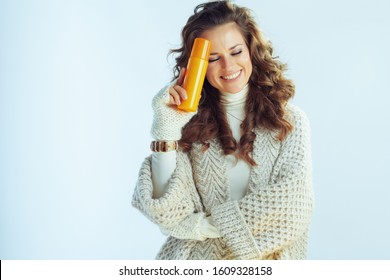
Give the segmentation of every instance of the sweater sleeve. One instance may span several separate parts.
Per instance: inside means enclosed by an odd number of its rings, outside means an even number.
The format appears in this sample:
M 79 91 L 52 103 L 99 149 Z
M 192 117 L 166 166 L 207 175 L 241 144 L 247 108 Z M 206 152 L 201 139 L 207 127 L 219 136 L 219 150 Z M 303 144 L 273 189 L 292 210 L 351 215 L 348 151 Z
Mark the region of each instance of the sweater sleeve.
M 146 158 L 141 167 L 138 180 L 133 194 L 132 205 L 144 214 L 149 220 L 158 225 L 163 233 L 181 239 L 205 240 L 206 235 L 214 233 L 212 231 L 205 229 L 205 216 L 199 196 L 196 190 L 192 176 L 192 170 L 188 155 L 181 152 L 176 153 L 177 163 L 172 175 L 168 182 L 163 194 L 159 198 L 154 198 L 153 194 L 152 161 L 151 157 Z
M 153 190 L 151 157 L 146 158 L 142 164 L 139 174 L 138 180 L 133 194 L 132 205 L 139 210 L 149 219 L 161 227 L 169 228 L 178 224 L 188 215 L 196 211 L 194 204 L 191 200 L 191 189 L 193 186 L 193 182 L 191 174 L 191 167 L 188 160 L 185 160 L 185 155 L 181 155 L 181 160 L 177 158 L 177 165 L 162 196 L 158 198 L 153 198 Z
M 200 212 L 196 213 L 193 213 L 189 215 L 182 221 L 176 226 L 169 228 L 170 229 L 164 228 L 160 228 L 163 233 L 169 236 L 172 236 L 179 239 L 188 239 L 202 241 L 206 240 L 208 238 L 220 238 L 221 236 L 219 231 L 213 224 L 209 215 L 207 218 L 204 212 Z
M 311 157 L 309 123 L 304 113 L 300 111 L 293 118 L 294 129 L 283 142 L 279 156 L 274 165 L 276 171 L 268 184 L 258 186 L 239 201 L 229 201 L 214 207 L 211 211 L 213 219 L 230 248 L 237 259 L 262 259 L 272 253 L 280 251 L 301 238 L 307 233 L 311 218 L 313 206 L 313 197 L 311 177 Z
M 193 213 L 188 216 L 176 226 L 170 228 L 160 227 L 161 231 L 166 235 L 175 237 L 181 239 L 190 239 L 203 241 L 207 238 L 219 238 L 221 236 L 217 228 L 212 224 L 211 217 L 206 217 L 205 212 L 200 212 L 196 213 Z M 176 158 L 177 152 L 175 151 L 170 152 L 160 153 L 156 152 L 151 155 L 151 168 L 153 189 L 152 198 L 159 198 L 163 196 L 169 184 L 170 179 L 176 167 Z

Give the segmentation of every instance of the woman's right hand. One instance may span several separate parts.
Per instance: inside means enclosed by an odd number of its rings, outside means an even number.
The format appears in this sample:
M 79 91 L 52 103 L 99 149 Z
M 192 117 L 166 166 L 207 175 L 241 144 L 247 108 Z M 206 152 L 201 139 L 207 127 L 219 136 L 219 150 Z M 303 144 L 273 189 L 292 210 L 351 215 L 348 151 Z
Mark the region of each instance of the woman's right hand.
M 187 69 L 183 67 L 180 71 L 179 76 L 176 82 L 173 86 L 169 87 L 169 92 L 170 98 L 169 105 L 180 105 L 182 100 L 188 99 L 187 98 L 187 94 L 186 90 L 182 87 L 184 80 L 186 70 Z
M 151 131 L 152 137 L 156 140 L 180 140 L 182 127 L 186 125 L 189 121 L 197 112 L 186 112 L 177 108 L 181 101 L 187 98 L 187 94 L 185 89 L 182 86 L 185 74 L 185 68 L 182 68 L 175 84 L 164 88 L 153 98 L 152 105 L 154 113 L 153 123 Z

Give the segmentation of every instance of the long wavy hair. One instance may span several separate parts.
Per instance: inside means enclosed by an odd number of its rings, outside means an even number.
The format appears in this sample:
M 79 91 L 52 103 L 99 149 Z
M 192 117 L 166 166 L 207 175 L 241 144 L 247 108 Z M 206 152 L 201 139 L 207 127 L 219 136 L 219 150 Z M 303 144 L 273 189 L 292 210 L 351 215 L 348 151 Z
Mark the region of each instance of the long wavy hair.
M 271 43 L 265 39 L 249 9 L 244 7 L 240 7 L 228 1 L 215 1 L 201 4 L 194 9 L 194 14 L 190 16 L 182 31 L 182 47 L 171 50 L 170 54 L 177 54 L 173 80 L 178 78 L 180 69 L 187 65 L 194 39 L 199 36 L 205 31 L 223 24 L 234 22 L 238 25 L 249 50 L 253 68 L 249 83 L 249 92 L 245 106 L 245 118 L 241 125 L 243 133 L 238 144 L 234 138 L 227 120 L 225 109 L 220 101 L 220 93 L 205 79 L 197 114 L 189 121 L 182 131 L 182 137 L 179 142 L 182 149 L 188 153 L 191 149 L 192 143 L 199 142 L 203 144 L 205 151 L 209 146 L 209 141 L 218 137 L 225 155 L 232 154 L 238 149 L 238 156 L 253 166 L 257 164 L 251 156 L 255 137 L 254 128 L 259 127 L 278 132 L 277 137 L 281 142 L 293 128 L 291 124 L 285 117 L 285 106 L 288 100 L 294 95 L 295 87 L 292 81 L 285 78 L 283 74 L 287 67 L 272 56 L 273 51 Z

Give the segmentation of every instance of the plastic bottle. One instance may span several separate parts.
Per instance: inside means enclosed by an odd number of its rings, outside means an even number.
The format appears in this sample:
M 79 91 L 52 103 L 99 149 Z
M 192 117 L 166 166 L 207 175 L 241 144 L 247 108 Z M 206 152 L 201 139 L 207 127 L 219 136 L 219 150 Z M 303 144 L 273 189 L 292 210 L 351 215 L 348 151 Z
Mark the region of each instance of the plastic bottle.
M 189 60 L 187 65 L 186 72 L 183 84 L 183 88 L 186 89 L 187 95 L 187 99 L 182 101 L 182 102 L 178 107 L 179 109 L 190 112 L 194 112 L 197 110 L 200 98 L 207 69 L 208 63 L 211 47 L 211 42 L 203 38 L 196 38 L 194 41 Z

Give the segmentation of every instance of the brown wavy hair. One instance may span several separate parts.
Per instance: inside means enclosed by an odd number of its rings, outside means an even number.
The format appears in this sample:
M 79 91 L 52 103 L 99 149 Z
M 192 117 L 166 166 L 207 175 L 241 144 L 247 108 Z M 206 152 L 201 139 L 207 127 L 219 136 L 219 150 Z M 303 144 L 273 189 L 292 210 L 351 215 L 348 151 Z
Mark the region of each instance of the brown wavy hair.
M 243 133 L 238 144 L 234 138 L 226 117 L 226 112 L 220 101 L 220 94 L 206 79 L 202 91 L 202 95 L 199 105 L 198 112 L 187 124 L 182 131 L 182 137 L 179 142 L 182 149 L 188 153 L 191 149 L 192 143 L 199 142 L 204 145 L 205 151 L 209 146 L 209 140 L 218 138 L 225 155 L 232 154 L 238 149 L 238 156 L 253 166 L 257 164 L 251 156 L 255 137 L 254 128 L 259 127 L 278 132 L 277 137 L 281 142 L 294 127 L 285 119 L 285 106 L 288 100 L 294 95 L 295 87 L 292 81 L 285 78 L 283 74 L 287 67 L 272 56 L 273 51 L 271 42 L 267 41 L 258 27 L 249 9 L 244 7 L 240 7 L 228 1 L 215 1 L 201 4 L 194 9 L 194 14 L 190 16 L 182 31 L 182 47 L 171 50 L 170 54 L 177 54 L 173 80 L 178 78 L 180 69 L 186 66 L 190 55 L 192 45 L 195 38 L 200 36 L 202 32 L 223 24 L 234 22 L 238 25 L 249 50 L 253 68 L 249 83 L 249 92 L 245 107 L 245 118 L 241 126 Z

